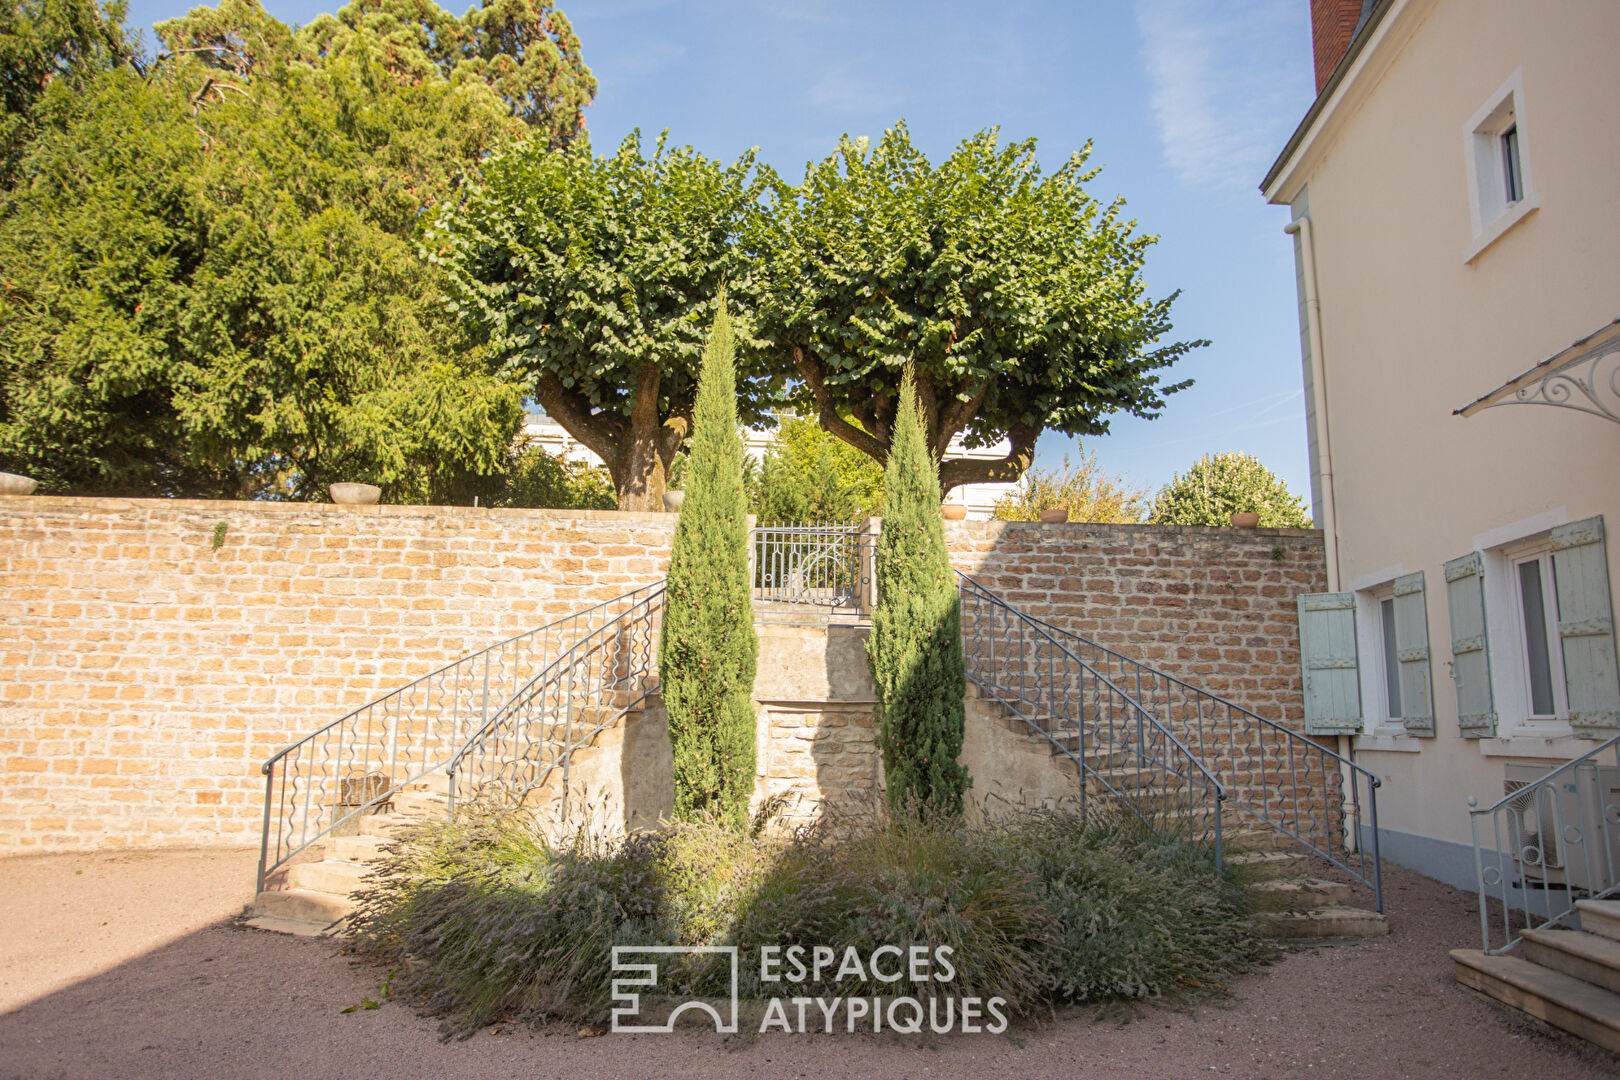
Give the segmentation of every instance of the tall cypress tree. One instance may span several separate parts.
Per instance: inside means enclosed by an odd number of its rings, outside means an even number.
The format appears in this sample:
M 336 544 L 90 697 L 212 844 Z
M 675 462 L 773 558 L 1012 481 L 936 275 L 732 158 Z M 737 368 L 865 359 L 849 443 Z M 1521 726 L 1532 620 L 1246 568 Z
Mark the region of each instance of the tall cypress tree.
M 748 565 L 748 538 L 742 470 L 743 448 L 737 424 L 733 333 L 722 289 L 701 369 L 684 500 L 674 536 L 660 654 L 660 670 L 674 759 L 675 815 L 680 820 L 711 812 L 740 827 L 746 824 L 755 771 L 755 717 L 751 700 L 757 656 Z
M 897 808 L 915 799 L 929 809 L 958 814 L 969 780 L 967 769 L 959 763 L 965 724 L 965 670 L 961 644 L 959 596 L 945 546 L 940 510 L 941 496 L 936 464 L 929 455 L 912 373 L 908 370 L 902 382 L 901 399 L 886 470 L 881 534 L 876 553 L 878 600 L 867 651 L 881 706 L 878 740 L 883 759 L 889 802 Z

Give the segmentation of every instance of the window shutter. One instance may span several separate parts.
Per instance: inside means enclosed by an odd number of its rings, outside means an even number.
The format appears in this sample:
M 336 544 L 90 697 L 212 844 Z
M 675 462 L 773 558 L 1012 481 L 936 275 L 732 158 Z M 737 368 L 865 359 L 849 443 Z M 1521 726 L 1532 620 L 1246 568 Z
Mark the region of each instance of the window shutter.
M 1492 688 L 1484 604 L 1482 557 L 1478 551 L 1444 563 L 1453 662 L 1452 677 L 1455 683 L 1460 733 L 1466 738 L 1490 738 L 1496 735 L 1497 719 Z
M 1617 664 L 1613 614 L 1602 517 L 1594 517 L 1561 526 L 1551 531 L 1552 553 L 1571 727 L 1578 734 L 1607 737 L 1620 729 L 1620 679 Z
M 1396 645 L 1404 726 L 1409 734 L 1433 738 L 1435 731 L 1424 574 L 1420 571 L 1396 579 L 1393 583 Z
M 1307 735 L 1358 734 L 1363 728 L 1360 705 L 1354 598 L 1351 592 L 1302 595 L 1298 597 L 1301 658 L 1304 671 L 1305 728 Z

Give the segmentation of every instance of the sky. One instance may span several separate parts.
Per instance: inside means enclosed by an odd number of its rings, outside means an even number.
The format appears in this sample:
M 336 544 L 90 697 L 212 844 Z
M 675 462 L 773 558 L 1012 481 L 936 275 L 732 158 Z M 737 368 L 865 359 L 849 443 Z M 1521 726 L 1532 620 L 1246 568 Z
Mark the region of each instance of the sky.
M 937 162 L 970 134 L 997 125 L 1006 139 L 1036 138 L 1042 166 L 1053 170 L 1090 139 L 1103 172 L 1088 187 L 1099 201 L 1122 195 L 1142 231 L 1162 237 L 1149 253 L 1144 275 L 1152 296 L 1182 291 L 1173 309 L 1176 340 L 1210 339 L 1168 372 L 1166 382 L 1192 378 L 1196 385 L 1172 396 L 1157 420 L 1115 417 L 1108 435 L 1084 440 L 1108 471 L 1151 493 L 1206 453 L 1236 450 L 1256 455 L 1308 501 L 1309 487 L 1296 300 L 1287 208 L 1266 206 L 1256 186 L 1313 99 L 1308 0 L 814 0 L 560 0 L 600 86 L 586 123 L 598 152 L 610 152 L 634 128 L 727 160 L 752 147 L 789 180 L 832 152 L 841 134 L 877 136 L 904 117 L 919 148 Z M 182 0 L 131 0 L 128 21 L 144 30 L 191 7 Z M 296 25 L 341 5 L 335 0 L 264 0 L 272 15 Z M 1049 431 L 1037 444 L 1038 465 L 1059 466 L 1075 441 Z

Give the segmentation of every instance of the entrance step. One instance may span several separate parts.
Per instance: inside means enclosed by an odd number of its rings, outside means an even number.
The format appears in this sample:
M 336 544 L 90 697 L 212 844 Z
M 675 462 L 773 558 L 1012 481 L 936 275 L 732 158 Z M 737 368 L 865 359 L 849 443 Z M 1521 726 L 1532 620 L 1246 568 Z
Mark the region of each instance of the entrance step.
M 1301 876 L 1309 864 L 1309 857 L 1296 852 L 1275 850 L 1240 851 L 1226 859 L 1227 864 L 1238 872 L 1238 881 L 1250 883 Z
M 358 835 L 350 837 L 342 837 L 334 839 L 326 847 L 325 858 L 330 861 L 354 863 L 368 863 L 380 857 L 383 853 L 383 847 L 391 842 L 388 837 L 369 835 Z
M 365 864 L 324 860 L 319 862 L 302 863 L 292 867 L 288 875 L 288 881 L 292 889 L 348 896 L 363 886 L 361 882 L 370 869 Z
M 246 914 L 252 917 L 270 917 L 328 926 L 348 917 L 355 908 L 349 897 L 323 892 L 294 888 L 283 890 L 260 892 Z
M 1296 941 L 1322 941 L 1355 940 L 1388 935 L 1387 917 L 1374 911 L 1346 906 L 1327 906 L 1298 912 L 1271 912 L 1257 916 L 1260 930 L 1273 938 Z
M 1521 1013 L 1578 1036 L 1615 1053 L 1620 1053 L 1620 995 L 1565 973 L 1516 956 L 1488 954 L 1478 950 L 1451 950 L 1459 982 Z
M 1620 941 L 1620 901 L 1612 900 L 1596 900 L 1580 899 L 1576 905 L 1580 915 L 1582 930 L 1613 940 Z
M 1566 974 L 1620 995 L 1620 941 L 1589 932 L 1558 929 L 1527 929 L 1522 932 L 1525 959 L 1542 966 Z
M 1292 878 L 1258 882 L 1245 889 L 1254 910 L 1266 912 L 1308 912 L 1314 909 L 1347 909 L 1352 895 L 1350 886 L 1342 883 L 1308 878 Z

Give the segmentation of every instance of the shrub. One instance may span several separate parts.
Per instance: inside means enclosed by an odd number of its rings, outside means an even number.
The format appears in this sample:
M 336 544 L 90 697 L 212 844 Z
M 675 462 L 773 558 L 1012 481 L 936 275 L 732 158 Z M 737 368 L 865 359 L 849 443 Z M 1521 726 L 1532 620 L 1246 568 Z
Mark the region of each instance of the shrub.
M 1232 452 L 1204 456 L 1183 474 L 1177 474 L 1158 494 L 1154 502 L 1151 521 L 1161 524 L 1225 526 L 1230 524 L 1230 515 L 1239 512 L 1258 512 L 1260 527 L 1311 528 L 1313 523 L 1301 500 L 1289 492 L 1284 481 L 1269 470 L 1256 458 L 1242 453 Z
M 753 627 L 747 520 L 742 481 L 743 444 L 738 436 L 732 330 L 722 293 L 703 362 L 697 394 L 686 493 L 673 540 L 659 658 L 663 700 L 667 708 L 674 763 L 675 817 L 688 819 L 712 812 L 742 828 L 755 784 L 755 717 L 751 698 L 757 659 L 757 641 Z
M 879 740 L 890 804 L 899 807 L 914 801 L 950 813 L 959 813 L 969 781 L 967 769 L 959 763 L 965 723 L 965 674 L 960 635 L 960 601 L 944 541 L 936 464 L 929 454 L 918 406 L 914 379 L 909 372 L 901 385 L 902 398 L 885 473 L 883 523 L 875 555 L 878 598 L 867 647 L 870 667 L 880 703 Z
M 784 415 L 760 470 L 754 507 L 761 525 L 807 522 L 853 522 L 880 512 L 883 495 L 883 470 L 876 462 L 820 427 L 814 420 Z
M 1065 455 L 1062 468 L 1050 470 L 1032 468 L 1025 474 L 1022 484 L 1003 495 L 992 509 L 996 520 L 1036 521 L 1043 510 L 1068 509 L 1070 522 L 1139 523 L 1146 517 L 1148 497 L 1146 492 L 1128 486 L 1121 477 L 1110 477 L 1097 461 L 1095 452 L 1085 452 L 1075 467 Z
M 536 443 L 525 440 L 515 446 L 508 466 L 503 489 L 490 504 L 500 507 L 611 510 L 617 506 L 613 484 L 605 468 L 566 460 L 550 454 Z

